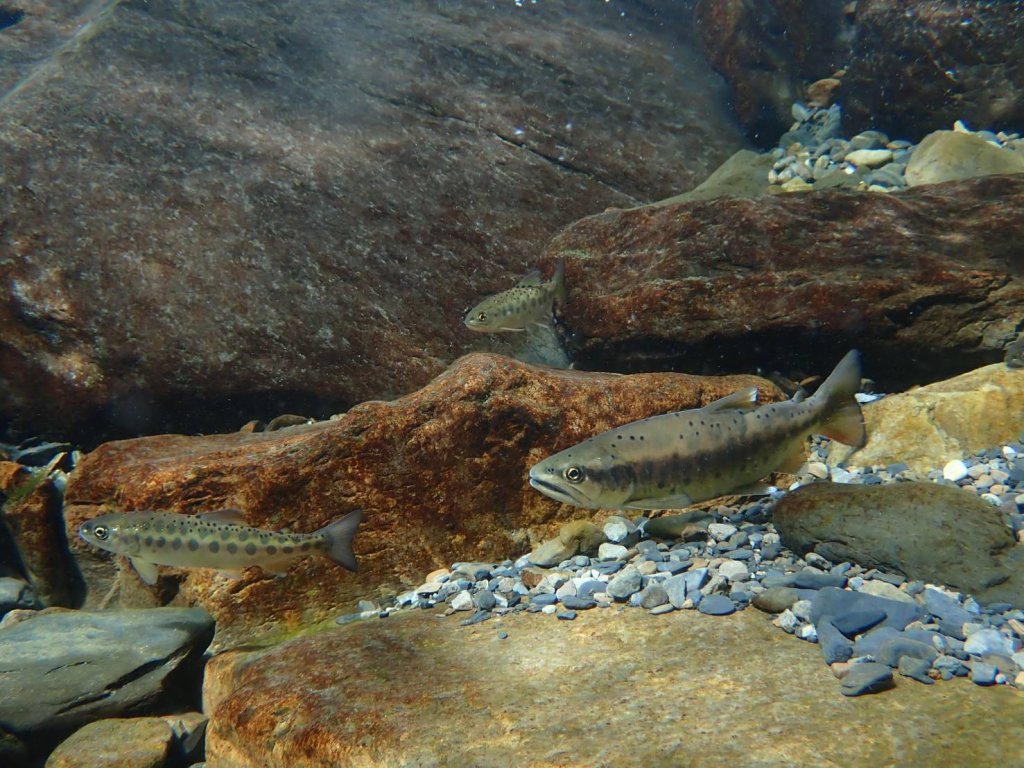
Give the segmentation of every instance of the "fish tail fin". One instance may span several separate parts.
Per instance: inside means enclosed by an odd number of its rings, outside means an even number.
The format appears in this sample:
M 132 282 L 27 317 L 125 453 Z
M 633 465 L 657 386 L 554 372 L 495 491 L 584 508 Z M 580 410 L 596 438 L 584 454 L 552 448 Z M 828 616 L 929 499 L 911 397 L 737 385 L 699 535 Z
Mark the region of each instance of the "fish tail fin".
M 362 510 L 358 509 L 351 512 L 339 520 L 329 524 L 319 531 L 327 538 L 329 545 L 328 557 L 352 572 L 357 570 L 357 563 L 352 548 L 352 541 L 362 517 Z
M 558 262 L 552 279 L 555 289 L 555 296 L 559 304 L 564 304 L 567 297 L 567 291 L 565 281 L 565 260 L 563 256 Z
M 854 396 L 860 389 L 861 371 L 859 353 L 852 349 L 838 364 L 812 397 L 824 403 L 823 412 L 825 416 L 820 428 L 821 434 L 845 444 L 860 448 L 866 444 L 867 438 L 862 410 Z

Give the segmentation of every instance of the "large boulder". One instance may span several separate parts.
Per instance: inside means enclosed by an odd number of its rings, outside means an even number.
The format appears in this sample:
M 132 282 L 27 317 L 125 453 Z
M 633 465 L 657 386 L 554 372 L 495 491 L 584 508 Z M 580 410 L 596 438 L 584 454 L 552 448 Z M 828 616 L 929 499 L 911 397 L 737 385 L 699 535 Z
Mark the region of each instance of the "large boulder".
M 592 610 L 567 623 L 541 614 L 519 614 L 467 627 L 420 612 L 356 624 L 289 642 L 263 653 L 227 653 L 208 664 L 203 707 L 211 714 L 206 757 L 217 768 L 315 768 L 344 765 L 441 765 L 654 766 L 928 764 L 998 765 L 1016 748 L 1024 698 L 1005 686 L 984 692 L 961 680 L 931 689 L 902 677 L 887 695 L 850 706 L 815 646 L 783 634 L 752 609 L 721 618 L 683 610 L 655 617 L 644 611 Z M 766 713 L 771 713 L 771 736 L 766 738 Z M 898 729 L 877 727 L 880 722 L 900 723 Z M 956 723 L 954 728 L 936 728 L 936 722 Z
M 953 3 L 943 0 L 860 0 L 856 4 L 856 33 L 842 90 L 843 119 L 850 134 L 869 128 L 884 130 L 893 136 L 918 141 L 929 132 L 962 119 L 975 128 L 1018 130 L 1024 123 L 1024 70 L 1018 65 L 1024 55 L 1024 18 L 1019 3 L 970 0 Z
M 726 198 L 603 212 L 580 221 L 558 233 L 544 253 L 547 268 L 564 256 L 570 297 L 562 312 L 573 356 L 581 368 L 606 370 L 683 370 L 693 372 L 738 372 L 754 368 L 826 374 L 849 347 L 864 351 L 865 371 L 887 392 L 999 361 L 1024 312 L 1024 264 L 1018 243 L 1024 240 L 1024 175 L 990 177 L 918 188 L 894 196 L 832 190 L 746 199 Z
M 0 628 L 0 658 L 4 659 L 0 682 L 0 728 L 30 740 L 37 735 L 51 736 L 99 719 L 169 710 L 190 704 L 201 678 L 203 654 L 213 636 L 213 619 L 201 608 L 159 608 L 150 610 L 92 612 L 51 609 Z
M 536 368 L 497 355 L 475 354 L 463 358 L 425 388 L 393 402 L 369 401 L 332 420 L 265 433 L 194 436 L 166 435 L 104 444 L 84 457 L 70 477 L 64 504 L 69 536 L 89 589 L 86 606 L 97 605 L 117 578 L 122 605 L 144 605 L 162 601 L 204 605 L 218 620 L 218 647 L 241 641 L 259 632 L 283 631 L 333 616 L 358 599 L 420 584 L 424 573 L 456 561 L 498 561 L 530 550 L 531 545 L 557 533 L 560 524 L 581 515 L 578 509 L 552 501 L 527 485 L 528 467 L 552 453 L 619 424 L 660 413 L 699 406 L 746 386 L 758 386 L 763 401 L 780 400 L 782 392 L 761 378 L 746 376 L 707 378 L 668 373 L 627 376 Z M 128 566 L 120 572 L 108 555 L 85 544 L 75 535 L 81 521 L 115 510 L 157 509 L 196 513 L 227 506 L 240 508 L 251 526 L 312 531 L 357 506 L 366 511 L 354 544 L 360 572 L 354 575 L 318 557 L 299 561 L 279 580 L 252 568 L 237 582 L 208 570 L 173 571 L 152 588 L 144 587 Z
M 920 473 L 941 467 L 948 462 L 976 452 L 1016 441 L 1024 431 L 1024 373 L 998 363 L 949 379 L 890 396 L 866 405 L 863 410 L 869 441 L 859 450 L 833 442 L 829 447 L 829 463 L 857 466 L 883 466 L 901 462 Z
M 906 180 L 909 186 L 939 183 L 983 176 L 1019 173 L 1024 173 L 1024 153 L 996 146 L 977 135 L 963 132 L 942 130 L 934 132 L 925 137 L 915 149 L 906 168 Z
M 812 551 L 834 562 L 850 562 L 913 579 L 947 585 L 973 594 L 986 602 L 1006 602 L 1024 608 L 1024 546 L 1016 546 L 1016 541 L 1000 509 L 964 490 L 927 482 L 907 482 L 874 486 L 817 483 L 804 486 L 784 497 L 776 506 L 772 517 L 785 545 L 800 554 Z
M 480 340 L 460 324 L 464 309 L 528 271 L 535 255 L 557 228 L 607 205 L 629 206 L 691 188 L 745 143 L 725 106 L 725 89 L 689 38 L 688 11 L 579 3 L 387 2 L 126 0 L 115 3 L 32 3 L 0 36 L 0 275 L 0 423 L 77 436 L 92 446 L 100 438 L 166 430 L 207 431 L 286 411 L 326 414 L 359 401 L 411 392 Z

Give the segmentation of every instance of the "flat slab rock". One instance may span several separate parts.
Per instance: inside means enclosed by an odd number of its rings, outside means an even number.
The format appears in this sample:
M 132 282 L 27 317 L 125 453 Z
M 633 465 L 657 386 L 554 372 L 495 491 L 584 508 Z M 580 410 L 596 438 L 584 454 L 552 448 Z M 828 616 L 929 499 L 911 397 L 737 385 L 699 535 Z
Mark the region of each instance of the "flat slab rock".
M 776 506 L 772 517 L 785 545 L 800 554 L 813 551 L 834 562 L 850 561 L 871 568 L 903 574 L 906 578 L 947 585 L 968 592 L 987 602 L 1007 602 L 1024 608 L 1024 546 L 1018 546 L 1000 510 L 969 491 L 925 482 L 902 482 L 898 484 L 871 486 L 819 483 L 804 486 L 784 497 Z
M 65 500 L 68 537 L 88 587 L 87 606 L 96 604 L 118 578 L 121 605 L 201 604 L 217 618 L 218 643 L 230 643 L 259 632 L 286 630 L 331 617 L 360 598 L 420 584 L 423 574 L 456 561 L 502 561 L 554 536 L 563 522 L 583 516 L 578 509 L 552 501 L 528 486 L 527 473 L 532 464 L 597 432 L 646 416 L 702 405 L 745 386 L 757 386 L 764 402 L 783 398 L 777 387 L 755 376 L 699 377 L 667 373 L 626 376 L 537 368 L 497 355 L 477 354 L 464 357 L 426 387 L 394 402 L 365 402 L 333 420 L 266 433 L 195 436 L 166 435 L 104 444 L 84 457 L 69 480 Z M 366 511 L 354 545 L 360 571 L 355 575 L 319 557 L 293 563 L 286 578 L 278 579 L 251 568 L 236 582 L 209 570 L 163 571 L 168 576 L 154 589 L 144 587 L 129 567 L 119 573 L 116 560 L 79 540 L 76 529 L 85 520 L 114 509 L 156 509 L 194 513 L 238 507 L 252 526 L 301 532 L 314 530 L 359 506 Z
M 219 768 L 313 768 L 341 765 L 470 765 L 486 768 L 513 765 L 589 766 L 600 765 L 694 766 L 749 765 L 997 765 L 1016 750 L 1024 699 L 1007 688 L 982 691 L 962 679 L 931 688 L 900 678 L 892 691 L 851 700 L 840 694 L 840 683 L 822 663 L 819 648 L 782 633 L 758 612 L 748 610 L 724 618 L 686 611 L 653 617 L 639 610 L 581 612 L 573 623 L 541 615 L 520 615 L 466 627 L 419 612 L 359 623 L 290 642 L 262 654 L 228 653 L 212 659 L 207 670 L 203 708 L 211 714 L 206 758 Z

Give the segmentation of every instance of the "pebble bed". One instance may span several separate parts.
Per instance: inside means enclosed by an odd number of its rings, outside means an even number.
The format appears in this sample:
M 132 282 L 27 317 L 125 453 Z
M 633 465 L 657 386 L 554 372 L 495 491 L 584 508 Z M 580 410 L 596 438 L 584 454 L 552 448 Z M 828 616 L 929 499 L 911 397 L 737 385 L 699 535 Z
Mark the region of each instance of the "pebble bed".
M 868 130 L 847 139 L 841 137 L 841 111 L 838 103 L 826 108 L 810 108 L 799 102 L 793 105 L 792 114 L 795 121 L 771 152 L 775 162 L 768 175 L 768 182 L 787 191 L 811 190 L 817 184 L 821 185 L 850 187 L 877 192 L 891 192 L 906 188 L 905 170 L 916 145 L 906 140 L 892 139 L 882 131 Z M 953 130 L 962 133 L 972 133 L 1000 148 L 1024 152 L 1024 140 L 1019 133 L 972 131 L 959 119 L 953 126 Z
M 819 644 L 825 661 L 840 680 L 842 694 L 854 696 L 891 687 L 894 672 L 925 684 L 964 676 L 981 686 L 1008 684 L 1024 690 L 1024 611 L 1005 603 L 984 606 L 969 595 L 846 562 L 834 563 L 812 552 L 802 558 L 784 548 L 771 521 L 771 510 L 784 491 L 737 506 L 714 507 L 705 540 L 653 539 L 645 535 L 646 518 L 609 517 L 604 524 L 605 541 L 595 557 L 580 555 L 557 562 L 545 562 L 534 553 L 496 564 L 462 562 L 429 574 L 420 586 L 400 595 L 386 608 L 364 600 L 357 613 L 337 618 L 337 623 L 386 616 L 403 609 L 443 609 L 442 616 L 461 616 L 464 627 L 520 611 L 550 615 L 556 620 L 573 621 L 581 611 L 631 607 L 645 610 L 655 616 L 679 610 L 695 610 L 708 615 L 728 615 L 753 605 L 776 615 L 774 625 L 803 641 Z M 810 482 L 828 481 L 869 485 L 926 479 L 972 491 L 1003 510 L 1019 541 L 1024 539 L 1024 434 L 1022 440 L 952 462 L 923 478 L 913 475 L 905 465 L 850 469 L 825 465 L 827 438 L 816 438 L 801 477 L 789 490 Z M 506 628 L 499 628 L 498 638 L 508 637 Z

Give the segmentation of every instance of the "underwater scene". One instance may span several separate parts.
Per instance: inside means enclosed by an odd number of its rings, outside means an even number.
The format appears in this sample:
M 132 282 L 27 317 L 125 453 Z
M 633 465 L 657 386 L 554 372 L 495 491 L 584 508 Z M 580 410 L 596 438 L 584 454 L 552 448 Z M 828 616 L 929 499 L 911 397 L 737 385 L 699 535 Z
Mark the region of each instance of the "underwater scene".
M 1024 760 L 1024 2 L 957 0 L 0 0 L 0 768 L 656 767 L 1016 766 Z

